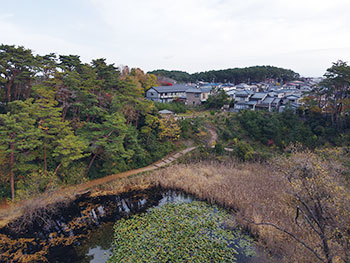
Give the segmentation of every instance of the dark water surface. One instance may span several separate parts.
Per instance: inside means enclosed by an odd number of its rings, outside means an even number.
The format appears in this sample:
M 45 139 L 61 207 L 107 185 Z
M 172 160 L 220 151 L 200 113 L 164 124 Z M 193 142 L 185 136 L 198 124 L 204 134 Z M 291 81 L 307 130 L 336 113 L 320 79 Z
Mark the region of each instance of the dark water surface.
M 135 203 L 135 200 L 131 201 L 127 199 L 116 198 L 116 202 L 118 202 L 118 212 L 115 219 L 112 218 L 109 222 L 102 222 L 96 225 L 96 226 L 90 233 L 87 239 L 83 240 L 80 244 L 69 248 L 65 248 L 61 251 L 55 251 L 55 254 L 60 256 L 55 258 L 51 258 L 50 262 L 56 262 L 69 263 L 73 262 L 80 263 L 102 263 L 106 262 L 112 253 L 113 234 L 114 234 L 113 228 L 115 221 L 119 219 L 121 212 L 123 217 L 140 212 L 143 212 L 150 208 L 159 207 L 169 203 L 180 203 L 184 202 L 189 203 L 196 200 L 195 198 L 191 196 L 178 191 L 164 190 L 151 207 L 149 204 L 149 199 L 145 198 L 139 198 Z M 251 248 L 256 251 L 257 256 L 251 257 L 240 257 L 237 262 L 241 263 L 254 262 L 271 262 L 265 257 L 264 253 L 259 252 L 255 247 Z M 91 215 L 98 218 L 97 214 L 103 214 L 105 207 L 101 204 L 94 215 L 94 213 Z
M 82 242 L 81 246 L 75 247 L 74 250 L 77 257 L 74 262 L 81 263 L 102 263 L 106 262 L 109 257 L 112 253 L 112 244 L 114 231 L 113 230 L 114 222 L 109 222 L 103 223 L 101 225 L 91 232 L 88 239 Z M 179 192 L 170 190 L 162 193 L 162 197 L 159 201 L 157 205 L 152 207 L 160 207 L 168 203 L 180 203 L 184 202 L 189 203 L 196 199 L 189 195 Z M 124 207 L 125 211 L 130 211 L 130 208 Z M 144 200 L 141 200 L 141 203 L 145 205 Z

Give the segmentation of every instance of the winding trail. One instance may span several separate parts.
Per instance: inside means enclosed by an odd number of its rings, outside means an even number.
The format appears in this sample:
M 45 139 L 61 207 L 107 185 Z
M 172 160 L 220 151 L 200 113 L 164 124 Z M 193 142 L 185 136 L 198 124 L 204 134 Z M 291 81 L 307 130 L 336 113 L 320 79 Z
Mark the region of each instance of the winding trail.
M 56 195 L 57 197 L 64 196 L 75 196 L 85 192 L 88 190 L 100 185 L 109 183 L 117 179 L 124 178 L 146 172 L 152 171 L 168 165 L 172 163 L 179 158 L 188 153 L 196 149 L 197 145 L 192 147 L 189 147 L 181 151 L 168 155 L 162 159 L 148 166 L 137 169 L 135 169 L 120 173 L 107 176 L 93 180 L 80 184 L 70 186 L 58 189 L 51 193 L 41 199 L 40 197 L 30 200 L 21 201 L 10 204 L 4 204 L 0 206 L 0 228 L 4 227 L 10 222 L 23 215 L 24 211 L 28 205 L 28 203 L 34 202 L 37 203 L 42 203 L 46 205 L 51 202 L 55 202 L 55 198 L 49 198 Z
M 148 166 L 136 169 L 131 170 L 124 172 L 108 176 L 103 177 L 98 179 L 92 180 L 88 182 L 74 186 L 75 190 L 79 193 L 85 191 L 94 187 L 102 184 L 106 184 L 117 179 L 123 178 L 142 173 L 152 171 L 165 166 L 169 165 L 182 156 L 192 151 L 198 147 L 189 147 L 179 152 L 172 154 L 171 154 L 156 162 Z

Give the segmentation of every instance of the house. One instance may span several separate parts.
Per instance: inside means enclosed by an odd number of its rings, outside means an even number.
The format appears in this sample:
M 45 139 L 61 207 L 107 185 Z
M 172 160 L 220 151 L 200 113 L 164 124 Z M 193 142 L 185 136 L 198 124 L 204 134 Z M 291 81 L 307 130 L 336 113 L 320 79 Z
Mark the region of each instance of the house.
M 282 100 L 279 98 L 274 98 L 273 102 L 271 104 L 271 110 L 274 111 L 278 112 L 279 110 L 280 105 L 281 107 Z
M 189 88 L 191 89 L 186 90 L 186 102 L 184 102 L 188 105 L 200 105 L 202 102 L 202 93 L 203 93 L 201 89 L 193 88 Z
M 234 111 L 238 112 L 239 111 L 247 109 L 255 110 L 255 107 L 257 103 L 256 101 L 239 101 L 234 104 Z
M 235 93 L 235 100 L 236 102 L 245 101 L 249 101 L 249 98 L 252 96 L 253 92 L 246 90 L 240 90 Z
M 237 101 L 239 102 L 235 102 L 234 107 L 234 111 L 238 112 L 242 110 L 248 109 L 249 108 L 249 104 L 248 106 L 247 101 Z
M 272 102 L 276 99 L 274 97 L 266 96 L 265 96 L 263 100 L 258 101 L 256 105 L 255 104 L 255 109 L 258 110 L 272 111 L 272 105 L 271 107 Z
M 285 96 L 283 99 L 283 104 L 291 103 L 298 104 L 299 104 L 300 96 L 296 95 L 288 95 L 289 96 Z
M 213 92 L 213 87 L 209 86 L 202 86 L 201 88 L 200 86 L 200 90 L 202 91 L 201 97 L 201 101 L 203 102 L 207 101 L 207 100 L 210 94 L 211 96 Z
M 177 84 L 176 85 L 170 86 L 163 86 L 153 87 L 149 89 L 146 93 L 146 99 L 148 99 L 157 102 L 164 102 L 166 103 L 171 102 L 176 99 L 181 101 L 185 101 L 186 99 L 186 90 L 193 88 L 192 86 Z
M 268 93 L 262 92 L 256 92 L 258 93 L 254 93 L 249 99 L 249 101 L 256 101 L 257 103 L 263 101 L 268 95 Z
M 237 92 L 237 90 L 236 89 L 232 89 L 227 91 L 226 92 L 226 93 L 231 99 L 235 99 L 235 95 Z

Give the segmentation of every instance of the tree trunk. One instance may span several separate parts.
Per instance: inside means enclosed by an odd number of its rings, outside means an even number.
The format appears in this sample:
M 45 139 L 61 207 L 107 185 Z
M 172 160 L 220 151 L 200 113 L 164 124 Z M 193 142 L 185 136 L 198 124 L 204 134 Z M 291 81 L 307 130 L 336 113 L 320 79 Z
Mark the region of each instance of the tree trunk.
M 89 164 L 86 174 L 86 176 L 87 176 L 92 166 L 92 165 L 98 154 L 99 153 L 95 153 Z
M 321 233 L 320 238 L 322 239 L 323 247 L 323 251 L 327 261 L 327 263 L 331 263 L 333 262 L 332 257 L 330 254 L 328 243 L 328 242 L 327 238 L 326 238 L 324 233 L 322 231 L 322 235 Z
M 47 157 L 46 150 L 46 146 L 44 146 L 44 172 L 45 178 L 47 175 Z
M 149 143 L 149 142 L 151 131 L 148 133 L 146 144 L 147 146 Z
M 62 161 L 56 168 L 53 175 L 56 175 L 58 171 L 62 165 Z
M 15 75 L 13 75 L 9 80 L 8 84 L 7 85 L 7 101 L 10 102 L 11 100 L 11 88 L 13 81 L 15 77 Z
M 65 119 L 67 112 L 68 108 L 69 107 L 65 106 L 62 113 L 62 122 L 66 121 L 65 120 Z
M 11 143 L 10 146 L 11 151 L 10 158 L 10 177 L 11 193 L 12 199 L 14 202 L 15 196 L 14 179 L 13 167 L 14 163 L 14 143 Z
M 30 97 L 32 85 L 32 79 L 30 79 L 29 84 L 26 95 L 26 99 L 28 99 Z

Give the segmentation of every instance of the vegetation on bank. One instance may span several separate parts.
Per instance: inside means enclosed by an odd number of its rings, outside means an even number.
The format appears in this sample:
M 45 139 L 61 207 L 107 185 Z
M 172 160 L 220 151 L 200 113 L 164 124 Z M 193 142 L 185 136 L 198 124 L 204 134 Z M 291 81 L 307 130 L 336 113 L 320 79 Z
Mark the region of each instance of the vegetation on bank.
M 322 157 L 306 150 L 306 152 L 293 152 L 290 157 L 280 157 L 268 163 L 212 163 L 208 162 L 183 164 L 155 172 L 152 179 L 159 183 L 163 187 L 183 190 L 196 196 L 236 210 L 235 214 L 232 218 L 232 224 L 246 227 L 254 236 L 258 237 L 262 245 L 267 247 L 270 251 L 284 262 L 348 262 L 350 258 L 349 249 L 350 191 L 344 178 L 345 169 L 334 157 L 331 162 L 325 156 L 336 155 L 333 151 L 327 153 L 323 152 Z M 346 154 L 346 150 L 338 149 L 337 157 Z
M 262 246 L 267 248 L 271 254 L 279 258 L 278 262 L 349 262 L 349 244 L 350 194 L 348 185 L 343 176 L 349 174 L 349 152 L 347 148 L 317 150 L 317 154 L 308 151 L 297 152 L 291 149 L 288 157 L 282 156 L 267 163 L 228 161 L 213 162 L 208 161 L 174 165 L 157 171 L 121 179 L 91 189 L 91 196 L 111 195 L 158 186 L 168 189 L 180 189 L 197 197 L 219 205 L 234 210 L 233 217 L 225 223 L 233 227 L 240 226 L 249 231 L 259 242 Z M 28 220 L 27 225 L 32 220 L 41 220 L 40 215 L 47 206 L 44 201 L 40 203 L 45 206 L 39 207 L 40 198 L 33 202 L 27 202 Z M 17 240 L 15 245 L 21 248 L 21 241 Z M 8 243 L 7 238 L 2 236 L 3 240 Z M 50 198 L 56 198 L 51 193 Z M 34 205 L 35 211 L 31 210 Z

